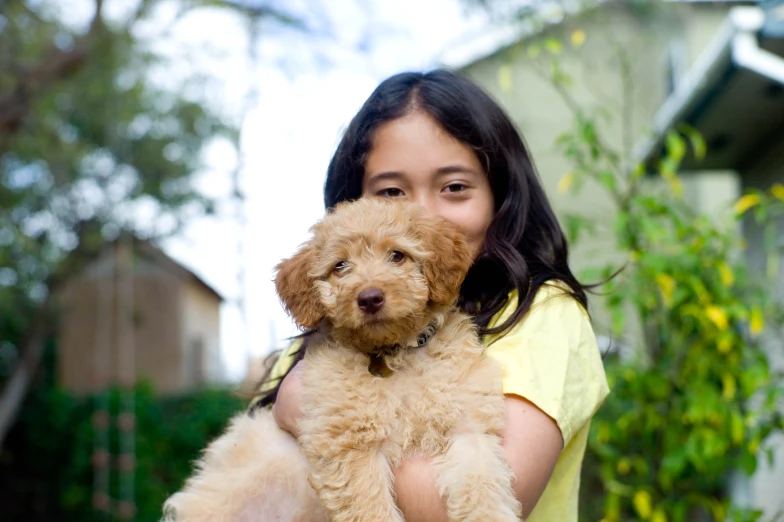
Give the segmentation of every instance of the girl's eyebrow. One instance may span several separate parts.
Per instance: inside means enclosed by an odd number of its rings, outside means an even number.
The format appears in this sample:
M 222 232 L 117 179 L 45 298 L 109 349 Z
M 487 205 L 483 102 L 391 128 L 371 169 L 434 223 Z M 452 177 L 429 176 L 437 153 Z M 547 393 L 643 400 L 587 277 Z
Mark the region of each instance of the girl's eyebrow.
M 457 164 L 455 165 L 449 165 L 437 168 L 435 172 L 438 177 L 456 173 L 466 173 L 476 175 L 481 175 L 478 171 L 466 166 Z M 396 171 L 388 171 L 370 175 L 370 181 L 385 180 L 396 180 L 404 178 L 403 173 Z
M 399 179 L 403 178 L 403 174 L 399 172 L 395 171 L 386 171 L 388 172 L 383 172 L 376 174 L 371 175 L 369 180 L 372 181 L 392 179 Z
M 450 165 L 438 168 L 435 173 L 439 176 L 456 173 L 465 173 L 477 175 L 481 174 L 469 167 L 462 165 Z

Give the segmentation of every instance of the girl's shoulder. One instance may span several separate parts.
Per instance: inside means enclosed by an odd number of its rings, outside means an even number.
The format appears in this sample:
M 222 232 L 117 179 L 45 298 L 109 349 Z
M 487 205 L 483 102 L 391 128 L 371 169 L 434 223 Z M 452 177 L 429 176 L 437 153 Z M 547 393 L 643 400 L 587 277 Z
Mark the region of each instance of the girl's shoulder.
M 507 332 L 485 341 L 486 355 L 499 363 L 503 370 L 503 394 L 522 396 L 557 421 L 566 444 L 593 414 L 609 393 L 600 350 L 588 314 L 579 302 L 570 295 L 568 287 L 561 282 L 552 282 L 539 289 L 527 314 Z M 499 325 L 514 311 L 517 304 L 517 295 L 510 294 L 509 303 L 494 319 Z
M 542 327 L 547 328 L 552 323 L 558 323 L 565 327 L 570 325 L 562 323 L 566 317 L 571 318 L 572 322 L 584 320 L 590 324 L 590 319 L 588 313 L 578 301 L 571 296 L 569 287 L 563 281 L 553 280 L 543 284 L 537 291 L 529 311 L 511 330 L 504 334 L 486 336 L 484 340 L 485 344 L 489 345 L 501 338 L 511 335 L 520 330 L 523 324 L 537 323 Z M 514 312 L 518 305 L 518 293 L 516 289 L 509 293 L 507 303 L 489 322 L 488 327 L 492 328 L 505 322 Z

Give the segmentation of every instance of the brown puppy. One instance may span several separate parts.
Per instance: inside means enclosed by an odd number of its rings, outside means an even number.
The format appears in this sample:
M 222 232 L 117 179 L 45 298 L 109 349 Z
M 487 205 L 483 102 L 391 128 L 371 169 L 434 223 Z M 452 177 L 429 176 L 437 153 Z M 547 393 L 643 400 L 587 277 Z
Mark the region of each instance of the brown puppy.
M 511 489 L 514 476 L 505 461 L 499 438 L 505 416 L 499 367 L 482 355 L 483 349 L 469 317 L 454 309 L 460 285 L 473 259 L 463 236 L 449 223 L 427 216 L 421 206 L 373 198 L 340 205 L 313 228 L 313 238 L 292 257 L 279 265 L 276 286 L 285 307 L 300 327 L 317 330 L 310 339 L 303 365 L 303 415 L 299 450 L 292 437 L 278 429 L 268 411 L 234 419 L 227 433 L 208 447 L 197 474 L 165 505 L 169 522 L 292 521 L 330 520 L 336 522 L 403 521 L 394 499 L 392 469 L 405 457 L 420 455 L 433 458 L 440 493 L 446 498 L 450 521 L 512 522 L 520 520 L 521 508 Z

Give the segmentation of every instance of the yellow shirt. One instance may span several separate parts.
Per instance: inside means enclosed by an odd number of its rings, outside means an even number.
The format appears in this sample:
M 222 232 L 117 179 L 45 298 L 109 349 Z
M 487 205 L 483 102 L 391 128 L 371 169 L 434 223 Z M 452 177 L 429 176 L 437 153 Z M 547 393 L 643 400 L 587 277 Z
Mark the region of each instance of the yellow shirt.
M 529 312 L 516 326 L 503 336 L 486 336 L 484 342 L 488 346 L 485 353 L 499 362 L 503 369 L 503 394 L 524 397 L 557 422 L 564 440 L 564 448 L 560 455 L 551 479 L 527 522 L 576 522 L 578 518 L 578 496 L 581 466 L 586 447 L 590 420 L 609 393 L 601 357 L 588 316 L 580 304 L 556 285 L 545 285 L 539 289 Z M 295 352 L 302 343 L 298 340 L 291 344 L 281 355 L 270 373 L 271 381 L 283 376 L 292 363 Z M 513 313 L 517 305 L 517 293 L 513 290 L 505 307 L 494 316 L 489 325 L 491 327 L 501 324 Z
M 527 522 L 576 522 L 578 518 L 578 497 L 581 465 L 586 448 L 590 420 L 609 393 L 609 389 L 595 335 L 586 312 L 579 303 L 555 285 L 545 285 L 538 290 L 528 314 L 511 330 L 500 338 L 485 338 L 486 354 L 499 362 L 503 370 L 503 394 L 524 397 L 557 422 L 564 440 L 564 446 L 550 480 Z M 506 306 L 490 321 L 490 327 L 503 323 L 514 311 L 517 305 L 517 293 L 512 292 Z

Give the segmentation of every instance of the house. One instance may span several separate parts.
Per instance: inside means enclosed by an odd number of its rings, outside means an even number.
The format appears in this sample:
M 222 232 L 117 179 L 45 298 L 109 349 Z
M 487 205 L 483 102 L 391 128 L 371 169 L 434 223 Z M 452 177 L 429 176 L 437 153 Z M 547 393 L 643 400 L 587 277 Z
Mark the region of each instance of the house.
M 688 123 L 706 137 L 707 155 L 699 162 L 687 155 L 682 168 L 689 173 L 730 170 L 736 173 L 742 189 L 768 189 L 775 183 L 784 183 L 784 0 L 768 0 L 755 7 L 735 8 L 730 10 L 707 47 L 684 76 L 678 86 L 661 105 L 654 119 L 654 134 L 638 144 L 638 155 L 647 162 L 653 162 L 660 151 L 663 134 L 679 123 Z M 769 515 L 784 508 L 782 485 L 784 481 L 784 436 L 779 435 L 771 444 L 775 449 L 775 467 L 764 464 L 751 480 L 739 480 L 735 485 L 735 493 L 739 501 L 764 507 Z M 747 252 L 752 264 L 762 270 L 765 255 L 763 230 L 748 217 L 744 224 L 744 237 L 749 245 Z M 784 352 L 777 337 L 771 341 L 770 361 L 778 369 L 784 369 Z M 784 298 L 784 271 L 779 261 L 778 294 Z M 784 219 L 778 227 L 778 245 L 784 247 Z
M 574 269 L 622 261 L 613 243 L 612 224 L 614 214 L 612 201 L 598 185 L 586 184 L 577 197 L 559 192 L 558 184 L 572 166 L 555 145 L 558 136 L 569 130 L 574 115 L 548 76 L 550 71 L 539 68 L 534 54 L 548 51 L 542 44 L 550 36 L 567 43 L 556 48 L 562 68 L 571 76 L 575 100 L 583 106 L 601 105 L 612 115 L 604 130 L 612 145 L 652 167 L 661 153 L 666 132 L 685 122 L 700 131 L 707 141 L 707 157 L 699 163 L 688 156 L 682 166 L 685 197 L 693 207 L 709 214 L 728 207 L 747 187 L 766 188 L 784 180 L 784 1 L 745 2 L 694 0 L 663 0 L 657 3 L 604 1 L 589 9 L 572 13 L 555 11 L 541 26 L 514 24 L 481 35 L 449 50 L 441 59 L 444 65 L 462 70 L 490 92 L 512 116 L 528 143 L 543 183 L 560 218 L 576 212 L 599 224 L 595 235 L 570 249 Z M 751 503 L 764 509 L 769 517 L 784 507 L 784 440 L 777 440 L 776 468 L 763 466 L 751 480 L 737 480 L 734 486 L 735 501 Z M 752 263 L 762 256 L 762 232 L 749 222 L 744 227 Z M 609 322 L 600 307 L 592 311 L 598 332 Z M 578 51 L 567 44 L 575 34 L 586 39 Z M 628 73 L 619 73 L 618 63 L 625 63 Z M 784 274 L 778 277 L 784 292 Z
M 60 312 L 57 367 L 59 384 L 74 393 L 90 393 L 113 384 L 127 384 L 143 380 L 151 382 L 157 393 L 166 394 L 182 392 L 226 379 L 220 353 L 220 307 L 223 300 L 220 294 L 196 275 L 173 260 L 149 242 L 126 238 L 108 244 L 96 258 L 68 283 L 58 297 Z

